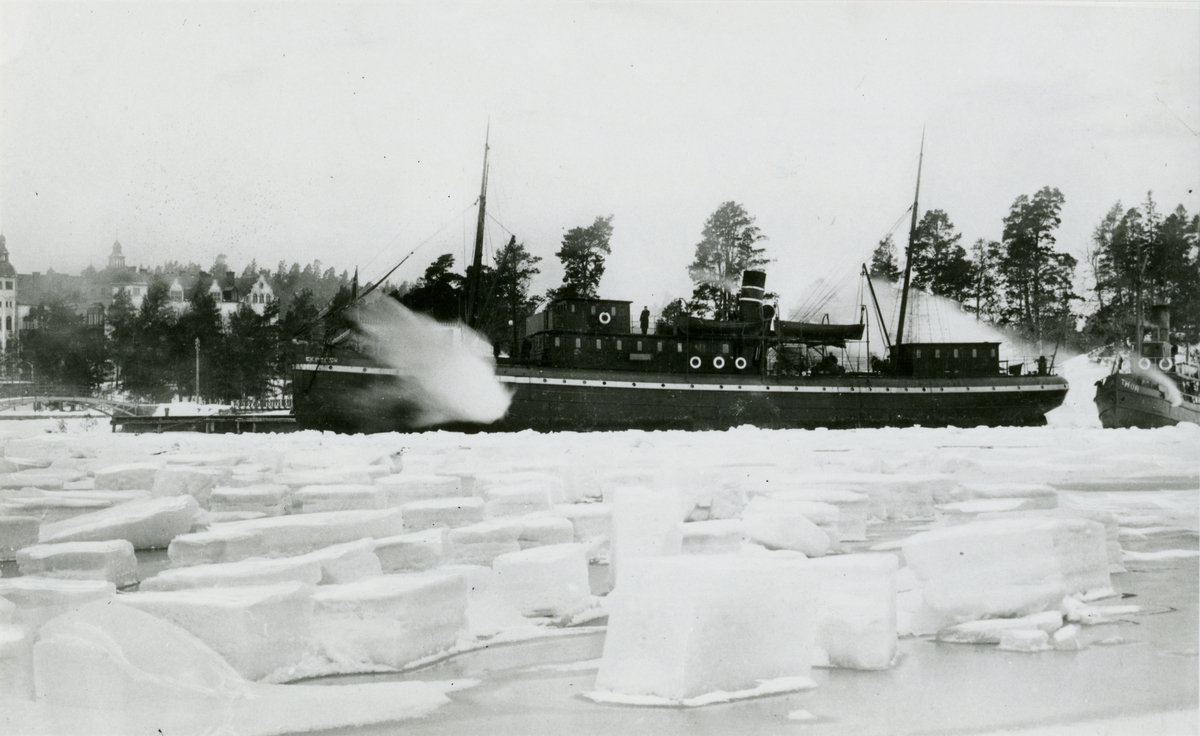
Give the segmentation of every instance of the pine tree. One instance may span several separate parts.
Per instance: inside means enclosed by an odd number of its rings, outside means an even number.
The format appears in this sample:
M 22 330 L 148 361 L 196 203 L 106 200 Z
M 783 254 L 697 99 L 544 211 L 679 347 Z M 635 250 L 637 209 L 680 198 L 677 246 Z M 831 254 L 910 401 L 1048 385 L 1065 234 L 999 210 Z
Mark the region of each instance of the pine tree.
M 576 227 L 567 232 L 556 255 L 564 266 L 563 285 L 548 292 L 548 298 L 597 298 L 598 286 L 605 270 L 605 259 L 611 252 L 609 241 L 613 231 L 611 215 L 607 217 L 597 217 L 591 226 L 586 228 Z
M 925 289 L 934 294 L 959 301 L 963 301 L 971 286 L 971 269 L 965 249 L 959 243 L 962 235 L 954 231 L 954 227 L 945 212 L 941 210 L 931 210 L 926 212 L 916 228 L 912 251 L 912 282 L 916 287 Z
M 706 220 L 702 233 L 703 238 L 696 246 L 694 260 L 688 268 L 689 275 L 695 285 L 691 306 L 724 321 L 736 316 L 741 275 L 745 270 L 764 265 L 770 261 L 763 256 L 765 249 L 756 247 L 756 243 L 766 239 L 742 205 L 732 201 L 726 201 Z
M 869 272 L 872 277 L 885 279 L 893 283 L 898 282 L 903 273 L 896 261 L 895 245 L 890 234 L 879 242 L 872 254 Z
M 1166 217 L 1160 216 L 1150 193 L 1142 206 L 1123 210 L 1119 202 L 1108 212 L 1094 230 L 1089 256 L 1089 263 L 1094 281 L 1095 307 L 1088 318 L 1085 331 L 1094 340 L 1104 343 L 1128 339 L 1134 332 L 1138 317 L 1138 305 L 1147 308 L 1156 302 L 1171 305 L 1173 330 L 1190 340 L 1200 339 L 1200 265 L 1197 261 L 1197 245 L 1200 241 L 1200 218 L 1189 214 L 1181 205 Z
M 530 296 L 529 291 L 532 277 L 541 271 L 535 266 L 542 258 L 528 254 L 523 243 L 517 243 L 514 236 L 496 255 L 493 277 L 493 288 L 489 289 L 492 302 L 503 305 L 503 309 L 493 309 L 488 312 L 500 314 L 500 321 L 488 333 L 495 345 L 506 339 L 511 339 L 509 355 L 516 358 L 519 354 L 518 347 L 526 318 L 535 311 L 540 300 Z
M 439 321 L 451 321 L 460 318 L 464 277 L 451 271 L 455 258 L 450 254 L 443 254 L 433 261 L 415 287 L 407 292 L 399 301 L 410 309 L 428 315 Z
M 1072 292 L 1072 283 L 1076 259 L 1069 254 L 1055 250 L 1055 231 L 1060 223 L 1059 213 L 1065 199 L 1058 189 L 1044 187 L 1031 197 L 1024 195 L 1018 197 L 1004 221 L 1003 238 L 996 267 L 1003 283 L 1005 304 L 1003 312 L 1003 320 L 1021 329 L 1040 345 L 1050 334 L 1066 332 L 1073 322 L 1071 302 L 1080 298 Z
M 170 309 L 167 283 L 157 281 L 151 284 L 133 322 L 133 350 L 124 355 L 125 362 L 122 368 L 122 387 L 135 395 L 157 401 L 169 400 L 175 386 L 172 375 L 175 362 L 173 339 L 176 326 L 175 313 Z

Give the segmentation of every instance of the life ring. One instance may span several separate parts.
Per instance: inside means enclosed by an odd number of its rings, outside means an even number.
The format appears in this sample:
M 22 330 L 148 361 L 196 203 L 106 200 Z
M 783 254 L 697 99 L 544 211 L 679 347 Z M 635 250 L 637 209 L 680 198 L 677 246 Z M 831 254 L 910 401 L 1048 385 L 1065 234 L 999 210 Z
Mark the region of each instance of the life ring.
M 689 365 L 693 370 L 701 368 L 702 364 L 702 359 L 698 356 L 692 356 L 689 361 Z
M 607 312 L 600 312 L 599 317 L 600 324 L 607 325 L 611 322 L 611 315 Z
M 713 364 L 714 368 L 718 369 L 723 369 L 725 365 L 725 362 L 724 358 L 720 356 L 716 356 L 713 360 Z
M 1149 370 L 1152 364 L 1149 358 L 1141 357 L 1138 363 L 1139 367 L 1143 370 Z
M 747 365 L 747 360 L 743 357 L 740 356 L 735 359 L 734 363 L 735 367 L 739 370 L 744 370 Z
M 1158 361 L 1158 366 L 1161 370 L 1166 371 L 1172 368 L 1173 364 L 1170 358 L 1164 357 Z

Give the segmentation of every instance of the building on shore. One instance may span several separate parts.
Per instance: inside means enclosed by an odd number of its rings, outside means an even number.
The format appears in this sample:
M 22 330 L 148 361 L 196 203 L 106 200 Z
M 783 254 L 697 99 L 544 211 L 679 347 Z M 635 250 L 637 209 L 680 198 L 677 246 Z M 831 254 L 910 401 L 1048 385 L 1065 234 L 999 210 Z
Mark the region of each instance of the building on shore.
M 153 284 L 160 280 L 168 284 L 168 304 L 178 314 L 190 309 L 190 297 L 201 284 L 211 278 L 210 291 L 226 326 L 243 302 L 261 316 L 276 297 L 270 284 L 261 274 L 243 295 L 237 286 L 237 279 L 232 271 L 210 277 L 206 272 L 157 273 L 143 267 L 128 266 L 121 242 L 114 241 L 105 267 L 100 271 L 89 265 L 77 276 L 53 272 L 19 274 L 10 262 L 5 238 L 0 234 L 0 352 L 6 351 L 10 343 L 19 338 L 20 331 L 39 329 L 36 308 L 41 305 L 60 304 L 68 306 L 90 326 L 104 326 L 108 313 L 119 294 L 125 292 L 135 310 L 140 309 Z

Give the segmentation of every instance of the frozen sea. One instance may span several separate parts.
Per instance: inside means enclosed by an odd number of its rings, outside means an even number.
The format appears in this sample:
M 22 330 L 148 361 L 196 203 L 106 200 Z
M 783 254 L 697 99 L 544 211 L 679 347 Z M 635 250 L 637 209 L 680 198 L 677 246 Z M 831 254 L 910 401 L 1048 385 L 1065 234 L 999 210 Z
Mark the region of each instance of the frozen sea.
M 595 690 L 607 631 L 603 617 L 565 628 L 539 623 L 533 635 L 497 639 L 401 672 L 307 678 L 283 687 L 351 688 L 378 683 L 466 683 L 446 690 L 444 702 L 376 722 L 321 731 L 342 734 L 991 734 L 1195 734 L 1198 700 L 1200 427 L 1190 425 L 1152 430 L 1103 430 L 1095 420 L 1090 388 L 1102 370 L 1079 361 L 1067 367 L 1073 393 L 1042 428 L 918 428 L 835 431 L 764 431 L 746 426 L 726 432 L 654 432 L 476 435 L 442 433 L 345 436 L 307 432 L 282 435 L 111 434 L 105 422 L 82 418 L 0 421 L 0 437 L 9 456 L 67 457 L 59 466 L 90 469 L 151 459 L 230 455 L 270 476 L 288 470 L 356 466 L 403 451 L 404 473 L 549 473 L 582 497 L 606 498 L 617 479 L 691 487 L 729 487 L 712 479 L 792 477 L 818 484 L 894 487 L 866 528 L 866 539 L 843 544 L 843 554 L 877 551 L 902 557 L 901 542 L 912 535 L 963 521 L 917 487 L 953 488 L 1038 485 L 1053 488 L 1059 508 L 1106 515 L 1116 523 L 1125 571 L 1111 574 L 1115 596 L 1094 603 L 1130 608 L 1081 628 L 1079 651 L 1006 652 L 994 646 L 941 643 L 931 634 L 900 636 L 893 666 L 873 671 L 814 666 L 813 689 L 690 708 L 596 703 L 582 695 Z M 0 700 L 0 730 L 5 733 L 102 732 L 115 721 L 92 718 L 86 708 L 55 714 L 47 706 L 8 698 Z M 169 719 L 176 732 L 265 733 L 311 730 L 293 719 L 242 721 L 234 710 L 217 718 Z M 340 706 L 349 725 L 363 702 L 359 695 L 322 704 L 329 717 L 312 721 L 317 729 L 336 723 Z M 170 566 L 165 551 L 138 551 L 138 577 L 144 579 Z M 608 593 L 606 558 L 602 554 L 590 567 L 592 594 Z M 697 498 L 691 519 L 719 518 L 720 497 Z M 159 733 L 152 720 L 119 722 L 132 732 Z M 15 562 L 0 563 L 4 578 L 19 574 Z

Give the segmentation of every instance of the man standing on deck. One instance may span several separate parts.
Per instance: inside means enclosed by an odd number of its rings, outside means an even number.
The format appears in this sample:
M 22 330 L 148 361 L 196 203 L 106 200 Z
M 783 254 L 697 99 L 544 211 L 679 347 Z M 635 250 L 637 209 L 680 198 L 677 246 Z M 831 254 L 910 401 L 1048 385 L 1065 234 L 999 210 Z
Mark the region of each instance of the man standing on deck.
M 648 307 L 644 306 L 640 316 L 641 334 L 646 335 L 648 332 L 650 313 Z

